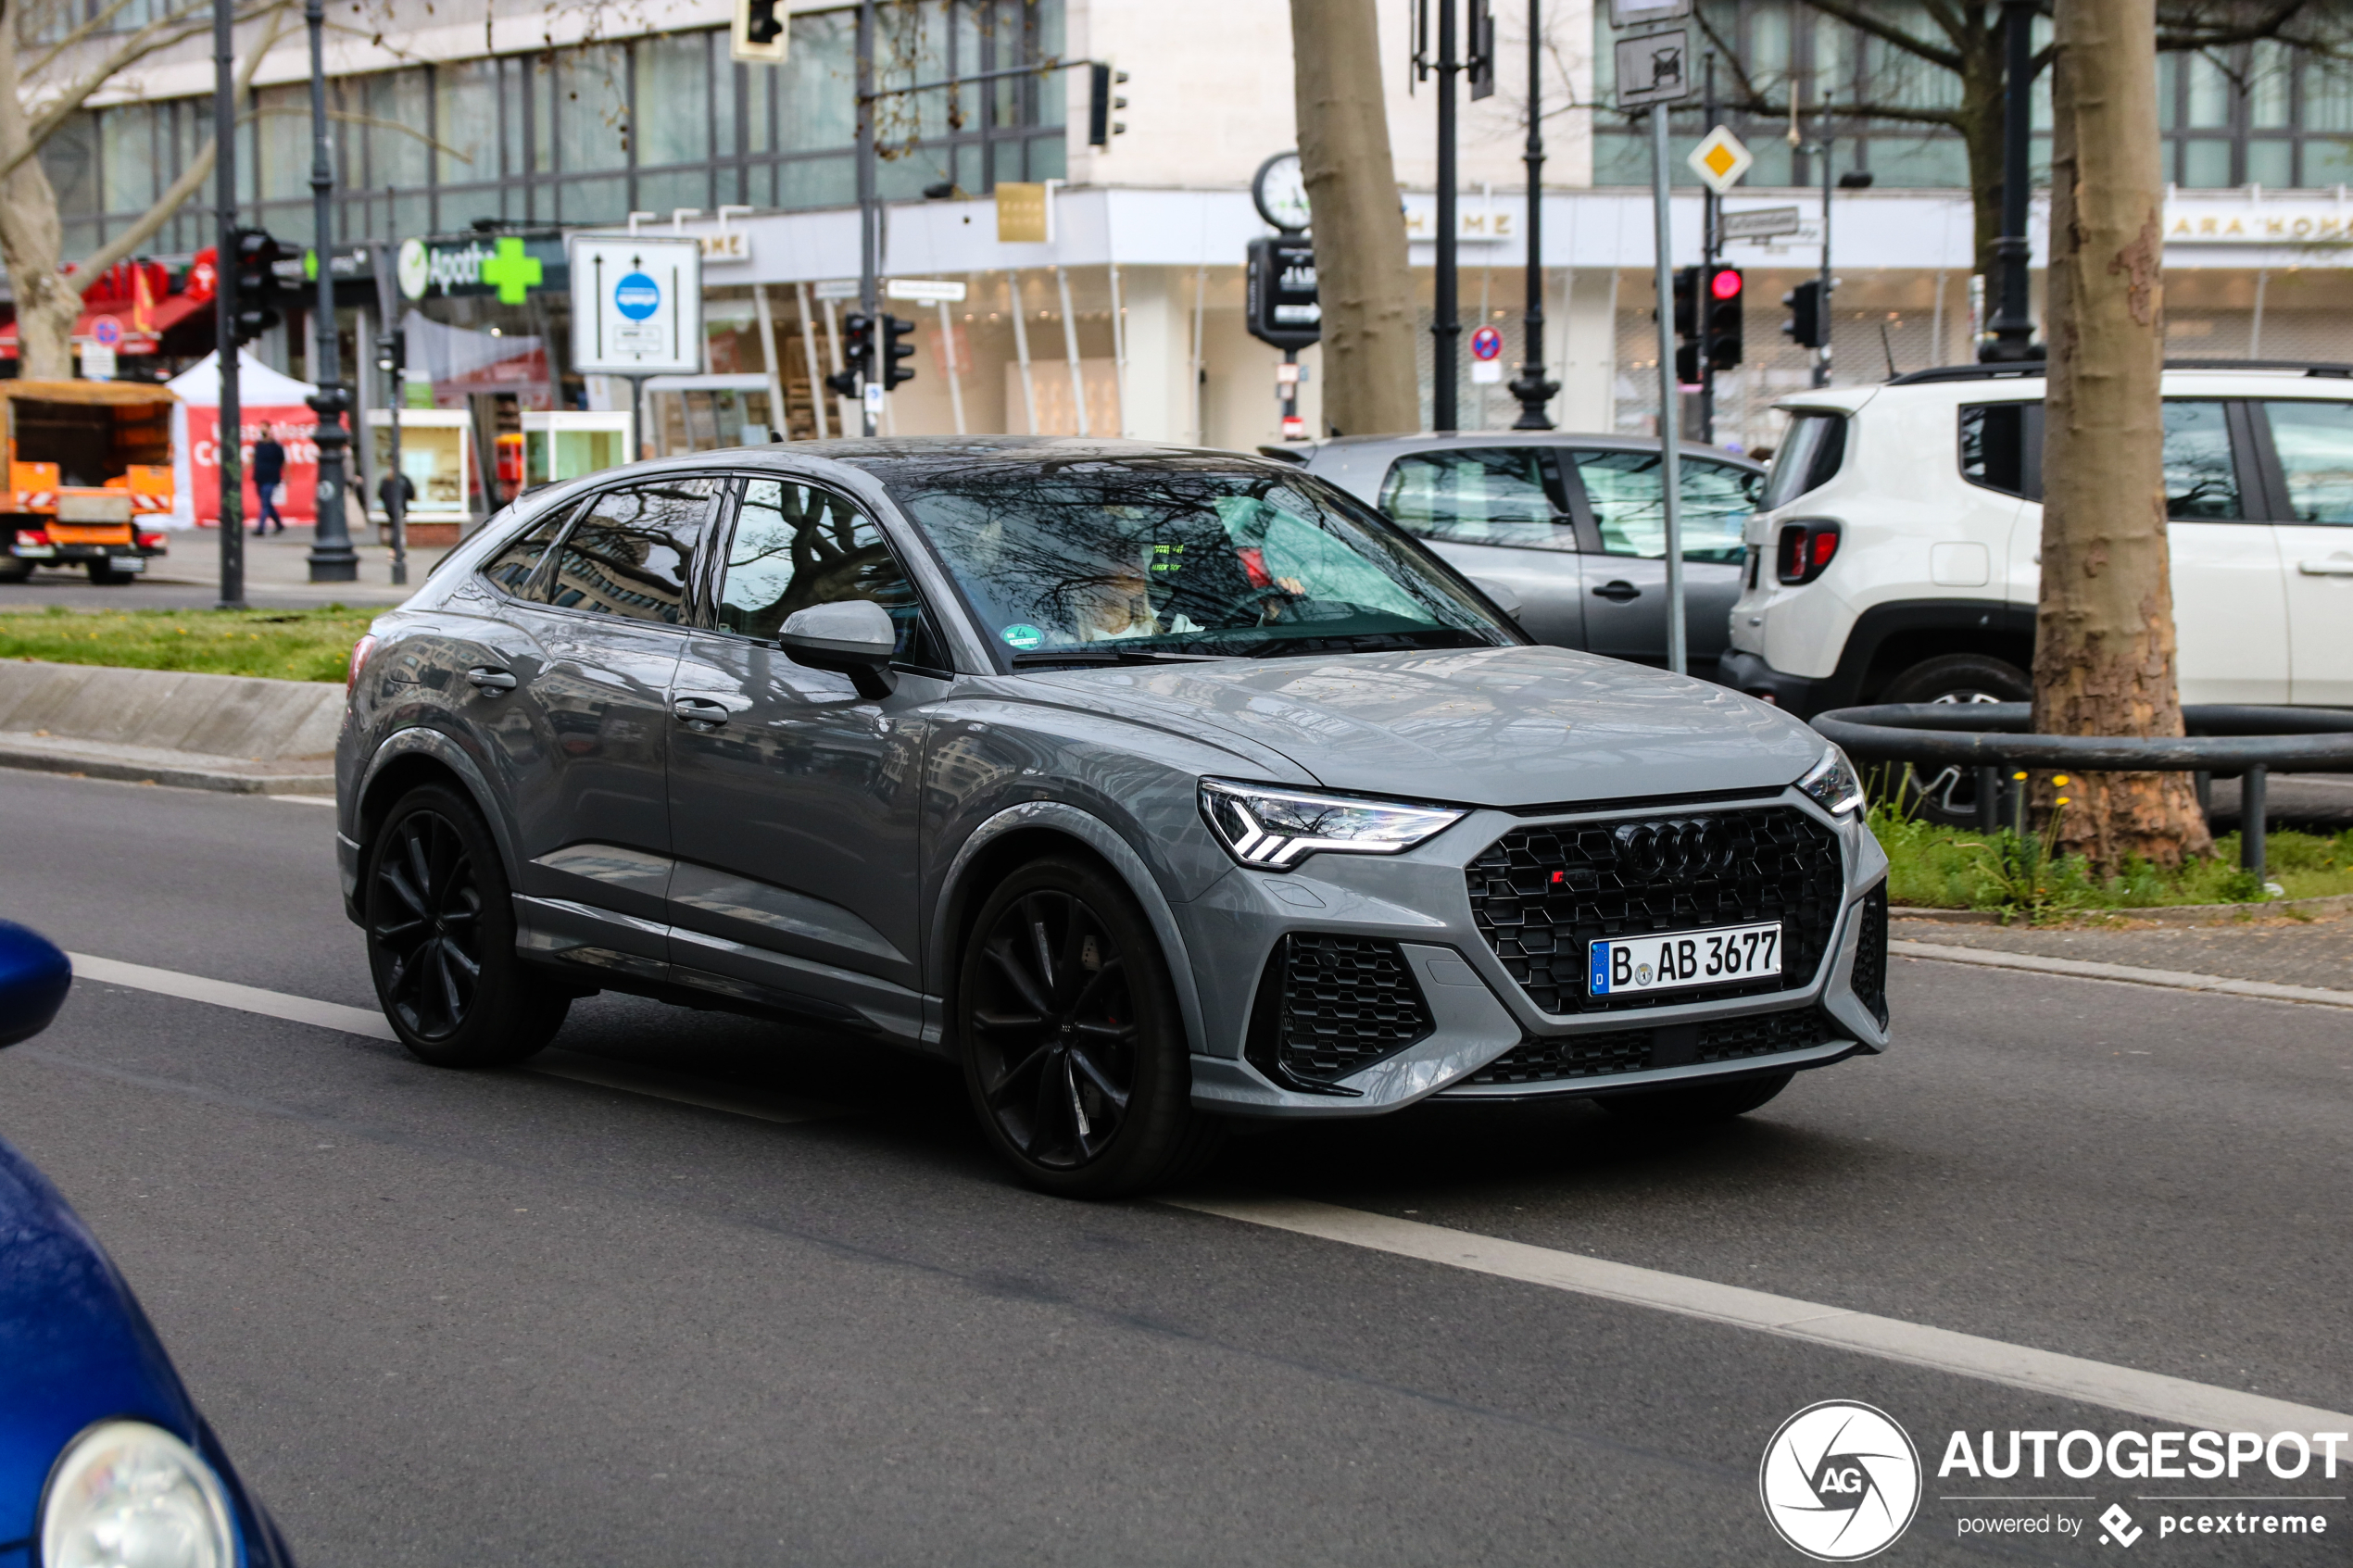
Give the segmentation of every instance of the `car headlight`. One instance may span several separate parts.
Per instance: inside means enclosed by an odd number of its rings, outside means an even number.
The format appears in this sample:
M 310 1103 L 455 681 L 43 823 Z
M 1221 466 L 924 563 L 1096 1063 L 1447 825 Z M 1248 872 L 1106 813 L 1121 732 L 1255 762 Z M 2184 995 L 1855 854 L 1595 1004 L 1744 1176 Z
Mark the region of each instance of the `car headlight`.
M 1309 855 L 1321 851 L 1391 855 L 1416 846 L 1462 819 L 1464 811 L 1299 792 L 1203 779 L 1199 795 L 1202 812 L 1222 844 L 1240 864 L 1257 869 L 1288 872 Z
M 1843 816 L 1860 810 L 1866 804 L 1864 788 L 1858 773 L 1841 747 L 1833 744 L 1809 771 L 1796 782 L 1796 786 L 1834 815 Z
M 217 1478 L 202 1458 L 172 1434 L 145 1422 L 116 1419 L 89 1427 L 69 1446 L 54 1471 L 42 1512 L 40 1563 L 48 1568 L 231 1568 L 236 1559 L 227 1500 Z

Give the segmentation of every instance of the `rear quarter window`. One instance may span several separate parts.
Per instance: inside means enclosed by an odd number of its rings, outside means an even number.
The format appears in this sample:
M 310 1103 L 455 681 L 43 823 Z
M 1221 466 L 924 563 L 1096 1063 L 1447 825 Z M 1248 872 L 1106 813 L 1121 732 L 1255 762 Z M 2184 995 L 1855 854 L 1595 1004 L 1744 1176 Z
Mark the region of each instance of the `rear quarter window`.
M 1797 410 L 1774 460 L 1757 509 L 1768 512 L 1827 483 L 1842 469 L 1847 437 L 1847 415 L 1827 410 Z

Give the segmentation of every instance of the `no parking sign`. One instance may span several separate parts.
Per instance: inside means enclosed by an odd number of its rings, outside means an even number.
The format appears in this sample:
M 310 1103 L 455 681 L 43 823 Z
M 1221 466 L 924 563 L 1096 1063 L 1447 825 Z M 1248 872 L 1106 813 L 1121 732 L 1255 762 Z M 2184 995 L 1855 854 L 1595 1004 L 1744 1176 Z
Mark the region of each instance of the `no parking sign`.
M 1470 340 L 1470 351 L 1472 356 L 1471 379 L 1474 383 L 1488 384 L 1500 383 L 1502 379 L 1500 359 L 1504 346 L 1504 334 L 1493 325 L 1483 325 L 1474 332 Z

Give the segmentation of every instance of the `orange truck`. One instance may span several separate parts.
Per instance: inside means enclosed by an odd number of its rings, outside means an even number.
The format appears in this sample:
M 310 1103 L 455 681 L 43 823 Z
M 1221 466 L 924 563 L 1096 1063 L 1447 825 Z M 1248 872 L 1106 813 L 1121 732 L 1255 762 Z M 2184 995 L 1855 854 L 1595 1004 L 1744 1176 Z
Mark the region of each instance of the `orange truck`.
M 24 582 L 36 567 L 84 568 L 94 584 L 125 583 L 167 550 L 160 520 L 173 509 L 175 486 L 171 445 L 173 393 L 158 385 L 134 383 L 0 381 L 0 439 L 5 441 L 8 489 L 0 498 L 1 582 Z

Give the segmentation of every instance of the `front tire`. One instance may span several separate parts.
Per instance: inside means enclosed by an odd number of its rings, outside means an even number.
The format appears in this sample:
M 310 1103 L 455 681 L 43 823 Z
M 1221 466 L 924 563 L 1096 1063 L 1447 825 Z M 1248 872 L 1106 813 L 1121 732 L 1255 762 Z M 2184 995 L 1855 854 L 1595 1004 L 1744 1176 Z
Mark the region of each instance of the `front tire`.
M 510 892 L 496 843 L 472 804 L 447 786 L 426 784 L 399 798 L 371 845 L 362 871 L 361 888 L 371 971 L 384 1012 L 410 1053 L 436 1067 L 482 1068 L 512 1064 L 545 1047 L 564 1021 L 572 995 L 525 965 L 517 954 Z
M 1614 1117 L 1645 1130 L 1662 1132 L 1696 1130 L 1741 1116 L 1769 1102 L 1789 1085 L 1794 1074 L 1788 1073 L 1723 1084 L 1640 1090 L 1601 1098 L 1598 1103 Z
M 34 569 L 34 563 L 31 559 L 0 555 L 0 583 L 21 583 L 29 581 Z
M 1189 1047 L 1160 945 L 1132 896 L 1107 870 L 1081 859 L 1056 857 L 1031 862 L 1000 883 L 980 906 L 961 963 L 957 1014 L 971 1101 L 988 1140 L 1029 1185 L 1067 1198 L 1100 1198 L 1134 1193 L 1189 1173 L 1209 1151 L 1214 1126 L 1191 1110 Z

